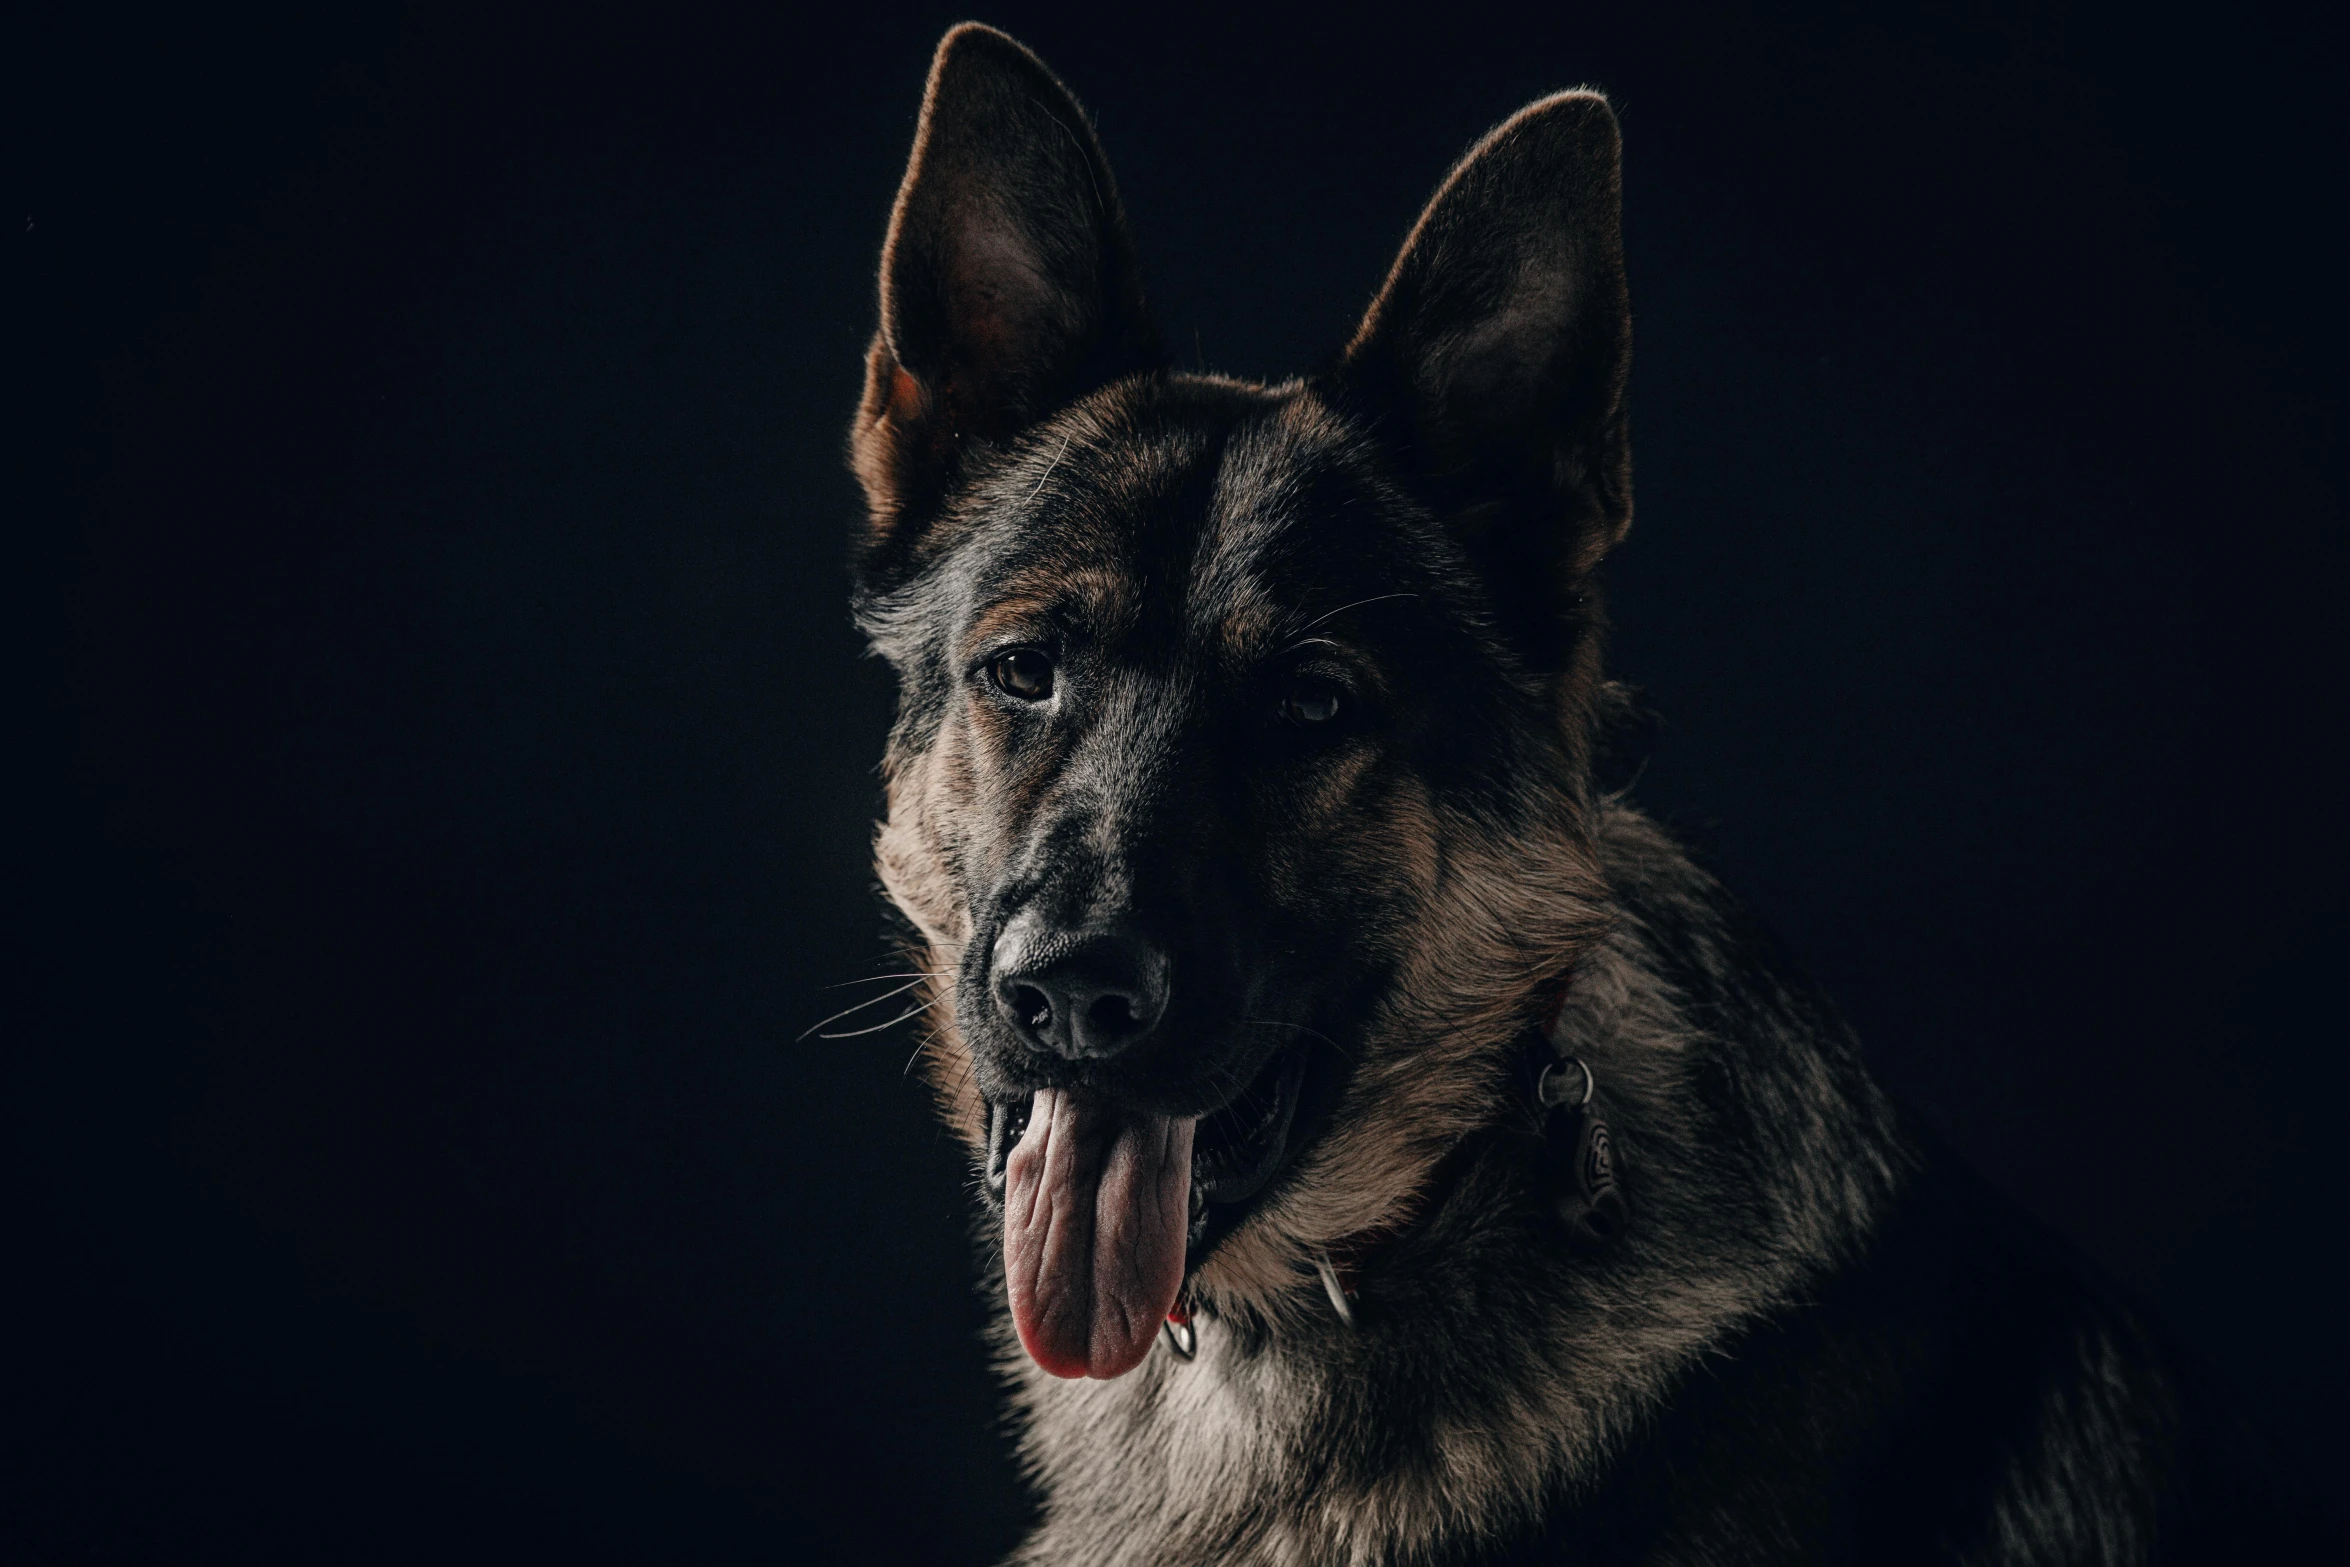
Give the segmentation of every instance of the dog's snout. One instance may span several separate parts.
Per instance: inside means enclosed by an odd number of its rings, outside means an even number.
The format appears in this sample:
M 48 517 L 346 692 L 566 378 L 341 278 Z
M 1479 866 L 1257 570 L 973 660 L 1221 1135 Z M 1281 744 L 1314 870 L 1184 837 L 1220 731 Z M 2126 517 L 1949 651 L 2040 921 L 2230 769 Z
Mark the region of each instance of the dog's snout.
M 996 943 L 992 988 L 997 1009 L 1013 1029 L 1037 1048 L 1071 1059 L 1111 1057 L 1130 1049 L 1149 1036 L 1165 1011 L 1168 998 L 1168 961 L 1163 951 L 1128 928 L 1110 928 L 1041 939 L 1023 939 L 1028 933 L 1010 930 Z

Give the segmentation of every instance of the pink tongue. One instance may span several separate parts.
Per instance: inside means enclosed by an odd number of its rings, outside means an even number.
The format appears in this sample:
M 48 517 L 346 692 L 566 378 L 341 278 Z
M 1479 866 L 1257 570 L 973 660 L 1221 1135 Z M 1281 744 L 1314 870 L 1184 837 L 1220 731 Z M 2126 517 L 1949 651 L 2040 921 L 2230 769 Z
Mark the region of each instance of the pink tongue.
M 1036 1092 L 1025 1134 L 1006 1162 L 1005 1265 L 1011 1306 L 1021 1341 L 1041 1368 L 1056 1376 L 1111 1378 L 1130 1370 L 1146 1356 L 1182 1284 L 1194 1121 L 1126 1112 L 1089 1098 L 1049 1089 Z

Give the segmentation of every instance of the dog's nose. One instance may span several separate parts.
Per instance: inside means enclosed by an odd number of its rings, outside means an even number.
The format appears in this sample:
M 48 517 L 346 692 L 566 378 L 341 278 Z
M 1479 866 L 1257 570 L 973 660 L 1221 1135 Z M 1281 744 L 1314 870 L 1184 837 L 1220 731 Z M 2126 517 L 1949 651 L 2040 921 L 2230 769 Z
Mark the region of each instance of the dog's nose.
M 1017 1032 L 1037 1047 L 1071 1059 L 1109 1057 L 1128 1050 L 1148 1036 L 1165 1011 L 1168 998 L 1168 962 L 1163 951 L 1131 931 L 1115 928 L 1031 944 L 1008 937 L 997 942 L 993 991 L 998 1010 Z

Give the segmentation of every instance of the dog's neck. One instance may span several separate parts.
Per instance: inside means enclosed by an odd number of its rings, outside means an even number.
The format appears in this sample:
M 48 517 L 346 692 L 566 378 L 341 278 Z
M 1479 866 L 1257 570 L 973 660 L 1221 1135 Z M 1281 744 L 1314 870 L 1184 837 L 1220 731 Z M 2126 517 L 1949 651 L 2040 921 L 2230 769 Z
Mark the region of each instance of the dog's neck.
M 1615 902 L 1612 930 L 1577 963 L 1555 1034 L 1603 1083 L 1632 1220 L 1607 1250 L 1582 1252 L 1560 1241 L 1545 1197 L 1540 1142 L 1501 1123 L 1465 1143 L 1422 1219 L 1361 1259 L 1353 1326 L 1323 1305 L 1316 1277 L 1296 1280 L 1304 1310 L 1263 1326 L 1200 1318 L 1193 1361 L 1164 1349 L 1115 1382 L 1059 1382 L 1036 1371 L 1002 1333 L 1025 1428 L 1021 1445 L 1044 1491 L 1044 1523 L 1020 1558 L 1031 1562 L 1365 1562 L 1408 1559 L 1529 1528 L 1562 1496 L 1588 1489 L 1704 1351 L 1792 1299 L 1859 1248 L 1902 1180 L 1908 1158 L 1891 1114 L 1834 1011 L 1757 950 L 1760 940 L 1714 883 L 1637 813 L 1613 808 L 1602 821 L 1599 849 Z M 1726 1166 L 1741 1200 L 1722 1202 Z

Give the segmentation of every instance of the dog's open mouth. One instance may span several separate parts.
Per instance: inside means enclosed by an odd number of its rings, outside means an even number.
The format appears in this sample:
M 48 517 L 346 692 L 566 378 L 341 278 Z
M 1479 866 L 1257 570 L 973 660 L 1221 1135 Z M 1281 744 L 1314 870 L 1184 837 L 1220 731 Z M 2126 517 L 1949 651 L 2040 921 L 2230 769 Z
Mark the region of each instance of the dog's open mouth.
M 1197 1248 L 1213 1209 L 1236 1207 L 1254 1198 L 1279 1170 L 1287 1153 L 1308 1058 L 1307 1046 L 1301 1044 L 1280 1052 L 1245 1090 L 1221 1108 L 1200 1119 L 1194 1135 L 1193 1183 L 1209 1213 L 1196 1213 L 1191 1240 Z M 1237 1213 L 1220 1216 L 1230 1221 Z
M 1006 1284 L 1020 1337 L 1040 1366 L 1056 1375 L 1111 1377 L 1130 1369 L 1147 1353 L 1188 1272 L 1247 1211 L 1290 1155 L 1309 1052 L 1302 1044 L 1279 1053 L 1240 1094 L 1202 1117 L 1170 1117 L 1131 1109 L 1073 1091 L 1043 1088 L 1025 1100 L 991 1104 L 985 1172 L 988 1189 L 1004 1203 Z

